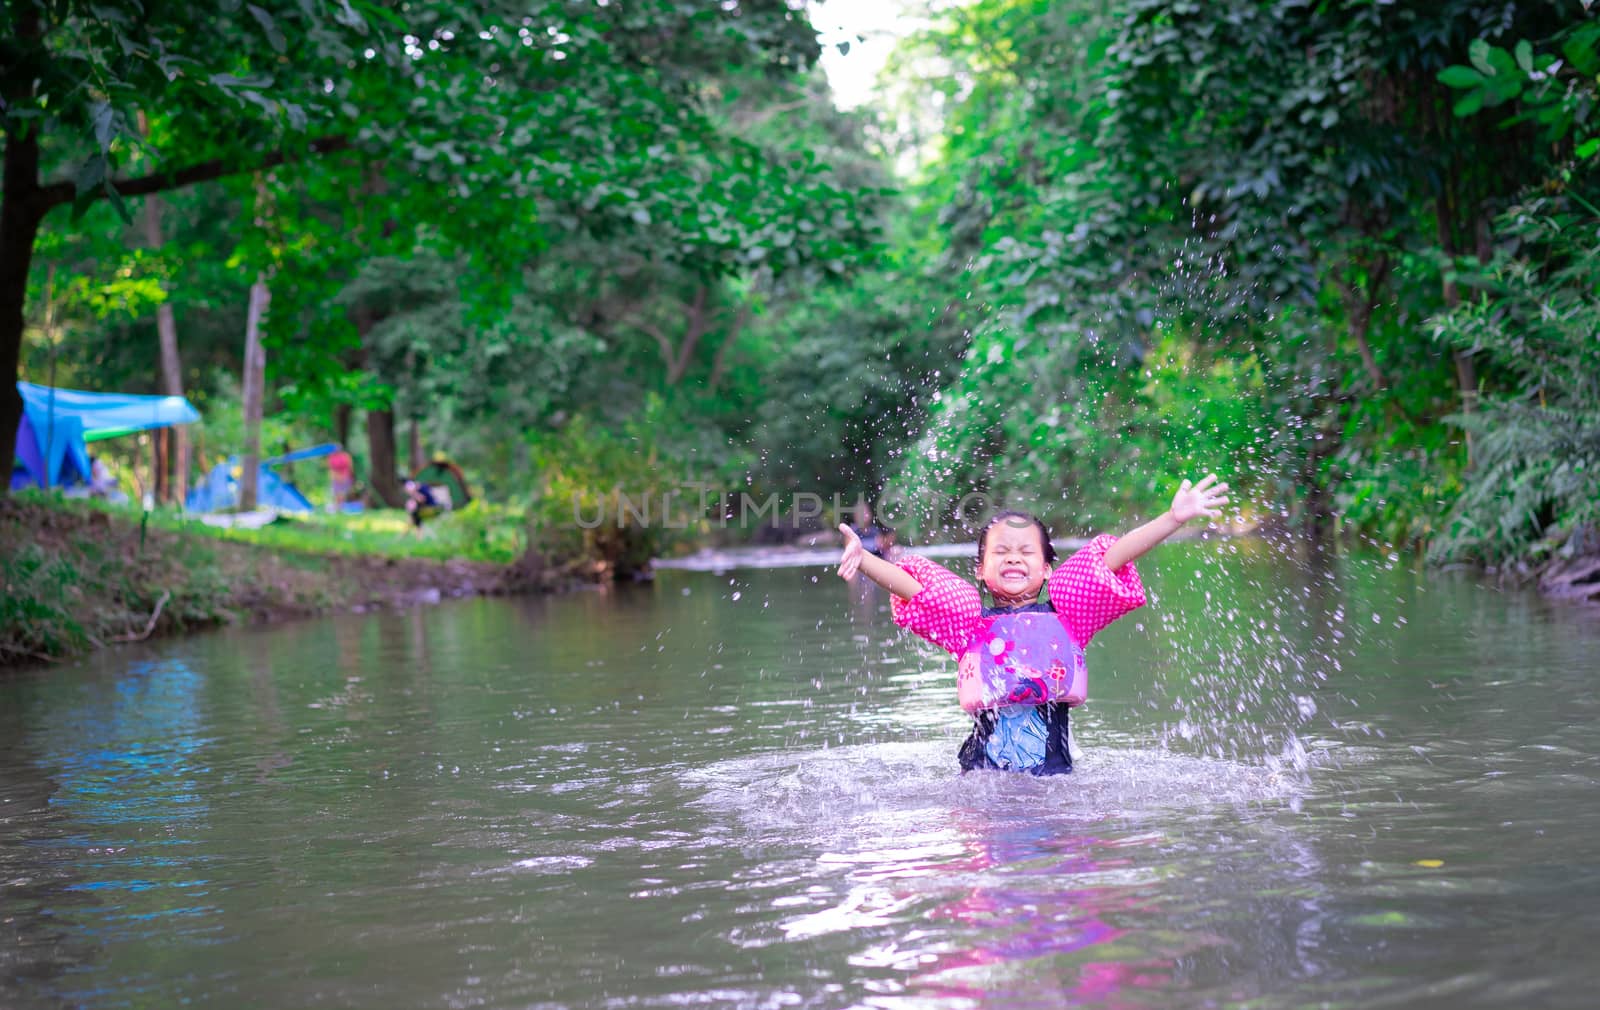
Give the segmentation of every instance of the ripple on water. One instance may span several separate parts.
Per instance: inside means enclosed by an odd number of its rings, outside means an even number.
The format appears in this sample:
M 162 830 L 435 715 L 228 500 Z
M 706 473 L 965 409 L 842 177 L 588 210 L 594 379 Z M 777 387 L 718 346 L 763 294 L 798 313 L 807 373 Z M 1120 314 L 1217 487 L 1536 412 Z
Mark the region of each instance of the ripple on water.
M 590 857 L 578 855 L 563 855 L 559 856 L 544 856 L 521 859 L 507 866 L 480 870 L 478 875 L 522 874 L 561 874 L 574 870 L 585 868 L 593 864 L 594 860 Z
M 825 844 L 835 833 L 858 833 L 864 822 L 878 822 L 879 829 L 925 817 L 932 811 L 1028 804 L 1035 814 L 1054 820 L 1093 822 L 1115 817 L 1210 807 L 1290 803 L 1306 789 L 1306 773 L 1285 761 L 1271 767 L 1141 748 L 1098 748 L 1069 775 L 1040 778 L 999 772 L 959 773 L 946 741 L 908 743 L 882 743 L 732 759 L 684 772 L 684 783 L 693 793 L 693 805 L 731 821 L 758 837 L 770 834 L 798 843 Z

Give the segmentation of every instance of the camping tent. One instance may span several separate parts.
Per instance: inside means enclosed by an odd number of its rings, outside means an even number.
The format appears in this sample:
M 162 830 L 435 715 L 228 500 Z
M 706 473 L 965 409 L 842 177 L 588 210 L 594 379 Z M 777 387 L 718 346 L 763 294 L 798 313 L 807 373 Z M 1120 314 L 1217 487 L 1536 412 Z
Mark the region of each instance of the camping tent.
M 437 453 L 430 462 L 413 471 L 412 480 L 445 490 L 449 509 L 462 509 L 472 501 L 472 494 L 465 475 L 459 466 L 442 453 Z
M 201 482 L 189 491 L 185 501 L 185 509 L 190 512 L 206 513 L 219 512 L 234 508 L 238 501 L 238 476 L 242 469 L 238 457 L 229 457 L 226 461 L 216 464 Z M 258 466 L 257 489 L 258 506 L 290 512 L 310 512 L 314 508 L 298 489 L 278 476 L 265 462 Z
M 337 449 L 337 444 L 327 443 L 260 461 L 256 486 L 258 506 L 288 512 L 311 512 L 314 507 L 295 486 L 278 475 L 271 467 L 327 456 Z M 185 501 L 185 509 L 190 512 L 209 513 L 235 508 L 238 500 L 238 477 L 243 468 L 238 457 L 231 457 L 213 467 L 201 483 L 191 490 Z
M 17 433 L 10 487 L 48 487 L 89 481 L 91 468 L 86 443 L 139 431 L 198 421 L 200 414 L 184 397 L 101 393 L 49 387 L 18 381 L 17 386 L 25 410 Z

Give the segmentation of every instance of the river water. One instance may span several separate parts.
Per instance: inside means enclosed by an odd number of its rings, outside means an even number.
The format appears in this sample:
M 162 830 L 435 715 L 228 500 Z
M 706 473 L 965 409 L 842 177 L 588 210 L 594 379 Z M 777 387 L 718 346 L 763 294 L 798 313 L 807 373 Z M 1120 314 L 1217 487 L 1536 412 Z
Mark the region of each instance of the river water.
M 881 591 L 844 585 L 819 566 L 664 573 L 652 584 L 538 599 L 484 600 L 153 643 L 0 681 L 0 1005 L 8 1007 L 1062 1007 L 1590 1007 L 1600 972 L 1592 950 L 1600 939 L 1600 619 L 1463 579 L 1423 576 L 1379 554 L 1312 569 L 1255 541 L 1164 546 L 1142 564 L 1153 603 L 1105 632 L 1090 648 L 1090 700 L 1074 721 L 1086 756 L 1072 777 L 958 774 L 953 753 L 964 730 L 950 660 L 893 629 Z

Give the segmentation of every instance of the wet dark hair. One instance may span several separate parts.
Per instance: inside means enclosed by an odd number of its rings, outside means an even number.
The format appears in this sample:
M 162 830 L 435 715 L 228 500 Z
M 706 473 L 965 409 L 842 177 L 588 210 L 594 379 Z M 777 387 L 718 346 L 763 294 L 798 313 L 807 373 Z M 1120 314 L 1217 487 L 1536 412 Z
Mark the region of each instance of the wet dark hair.
M 1041 520 L 1030 513 L 1014 510 L 1002 510 L 992 515 L 979 532 L 976 558 L 977 568 L 981 572 L 985 554 L 987 535 L 991 528 L 1002 522 L 1019 526 L 1032 525 L 1038 530 L 1042 544 L 1045 563 L 1052 566 L 1056 563 L 1057 556 L 1047 529 Z M 1021 520 L 1013 524 L 1012 520 Z

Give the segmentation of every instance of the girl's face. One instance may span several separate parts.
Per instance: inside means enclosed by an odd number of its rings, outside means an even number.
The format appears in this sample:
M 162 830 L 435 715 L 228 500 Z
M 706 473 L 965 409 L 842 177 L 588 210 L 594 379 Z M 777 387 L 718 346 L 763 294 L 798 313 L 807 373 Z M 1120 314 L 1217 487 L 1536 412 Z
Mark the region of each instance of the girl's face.
M 1018 520 L 1001 520 L 987 532 L 983 562 L 979 575 L 999 605 L 1008 606 L 1034 602 L 1050 570 L 1045 560 L 1041 534 L 1036 525 Z

